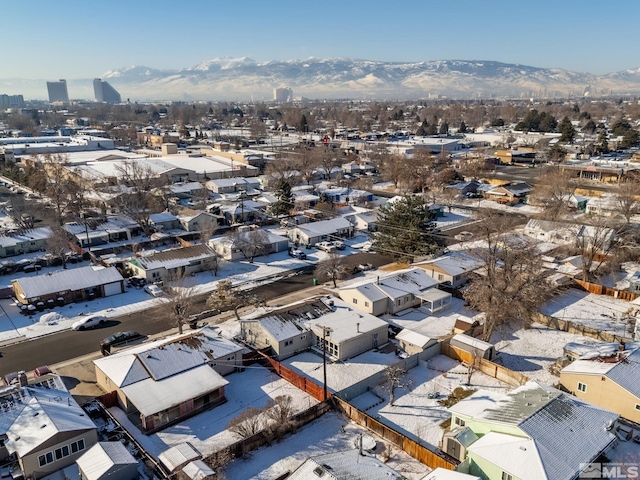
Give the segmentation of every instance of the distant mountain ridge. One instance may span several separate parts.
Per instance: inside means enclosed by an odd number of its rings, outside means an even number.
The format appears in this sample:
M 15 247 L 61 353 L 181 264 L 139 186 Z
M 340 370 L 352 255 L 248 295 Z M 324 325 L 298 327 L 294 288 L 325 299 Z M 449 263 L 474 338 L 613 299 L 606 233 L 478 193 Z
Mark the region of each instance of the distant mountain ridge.
M 139 100 L 272 100 L 274 88 L 284 86 L 292 88 L 296 97 L 318 98 L 387 99 L 402 99 L 444 96 L 450 98 L 477 98 L 535 96 L 553 97 L 580 96 L 589 91 L 592 96 L 640 93 L 640 68 L 626 70 L 603 75 L 575 72 L 557 68 L 543 68 L 492 61 L 447 60 L 419 62 L 390 62 L 335 58 L 259 62 L 246 57 L 238 58 L 221 57 L 202 62 L 192 67 L 178 70 L 161 70 L 143 66 L 130 66 L 102 73 L 101 78 L 110 82 L 126 99 Z M 69 93 L 72 98 L 94 98 L 88 80 L 69 80 Z M 25 88 L 34 86 L 33 81 L 0 80 L 0 94 L 4 85 L 11 84 L 13 90 L 23 82 Z M 40 98 L 47 97 L 43 82 Z

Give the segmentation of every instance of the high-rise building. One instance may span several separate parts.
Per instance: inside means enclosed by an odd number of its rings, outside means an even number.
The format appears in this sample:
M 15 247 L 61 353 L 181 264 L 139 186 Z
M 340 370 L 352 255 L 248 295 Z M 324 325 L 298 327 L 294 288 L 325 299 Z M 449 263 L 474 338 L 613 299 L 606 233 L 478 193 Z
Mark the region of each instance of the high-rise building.
M 23 95 L 12 95 L 0 94 L 0 108 L 20 108 L 25 106 Z
M 66 81 L 65 79 L 61 79 L 58 81 L 47 82 L 47 87 L 49 99 L 50 102 L 59 102 L 68 103 L 69 99 Z
M 93 82 L 94 90 L 95 97 L 97 102 L 116 103 L 121 103 L 121 97 L 118 91 L 113 88 L 107 81 L 103 81 L 99 78 L 95 78 Z
M 279 103 L 290 102 L 293 100 L 293 89 L 286 87 L 280 87 L 274 89 L 274 101 Z

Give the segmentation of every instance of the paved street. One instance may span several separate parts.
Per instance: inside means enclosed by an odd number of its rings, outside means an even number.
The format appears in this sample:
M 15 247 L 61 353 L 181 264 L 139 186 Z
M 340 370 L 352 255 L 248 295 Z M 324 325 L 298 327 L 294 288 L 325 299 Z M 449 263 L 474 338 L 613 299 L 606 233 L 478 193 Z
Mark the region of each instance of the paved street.
M 2 356 L 0 360 L 0 375 L 19 370 L 29 371 L 41 365 L 51 365 L 95 353 L 99 348 L 100 340 L 118 331 L 135 330 L 146 336 L 152 336 L 174 328 L 173 322 L 157 308 L 147 310 L 112 319 L 101 328 L 84 331 L 65 331 L 12 345 L 1 347 Z M 285 300 L 280 297 L 301 291 L 313 286 L 313 273 L 315 266 L 310 266 L 287 278 L 255 288 L 253 292 L 271 303 L 284 304 Z M 362 252 L 346 257 L 346 263 L 351 266 L 361 263 L 370 263 L 377 267 L 392 262 L 389 257 Z M 206 299 L 208 295 L 193 297 L 194 313 L 206 310 Z M 228 318 L 229 314 L 213 317 L 214 322 Z M 314 291 L 322 291 L 320 286 L 306 295 L 312 295 Z

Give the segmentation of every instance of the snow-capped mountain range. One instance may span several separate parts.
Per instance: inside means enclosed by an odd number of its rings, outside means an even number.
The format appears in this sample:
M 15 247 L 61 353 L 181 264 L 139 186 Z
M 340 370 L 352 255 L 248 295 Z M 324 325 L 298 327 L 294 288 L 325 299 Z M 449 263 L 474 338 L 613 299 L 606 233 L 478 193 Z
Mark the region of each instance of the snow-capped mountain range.
M 574 72 L 557 68 L 542 68 L 491 61 L 470 61 L 452 60 L 404 63 L 337 58 L 258 62 L 249 58 L 229 58 L 225 57 L 206 61 L 192 67 L 179 70 L 160 70 L 142 66 L 131 66 L 105 72 L 100 77 L 110 82 L 126 98 L 135 100 L 272 100 L 274 88 L 284 86 L 292 88 L 295 96 L 308 98 L 397 99 L 443 96 L 450 98 L 475 98 L 537 96 L 558 97 L 571 95 L 580 96 L 588 92 L 593 96 L 608 94 L 640 94 L 640 68 L 602 75 Z M 38 86 L 34 81 L 15 80 L 0 80 L 0 94 L 10 85 L 12 91 L 23 86 L 25 98 L 46 98 L 46 86 L 43 80 Z M 93 98 L 91 79 L 68 81 L 69 96 L 73 98 Z M 32 91 L 37 85 L 38 93 Z

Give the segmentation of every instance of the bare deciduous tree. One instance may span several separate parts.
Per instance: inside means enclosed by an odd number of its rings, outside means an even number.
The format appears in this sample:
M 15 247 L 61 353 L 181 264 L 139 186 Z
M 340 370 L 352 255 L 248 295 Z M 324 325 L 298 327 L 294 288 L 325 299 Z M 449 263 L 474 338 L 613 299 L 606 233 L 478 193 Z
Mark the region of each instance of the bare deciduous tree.
M 386 390 L 389 394 L 389 405 L 393 407 L 397 389 L 402 389 L 409 390 L 413 384 L 412 380 L 407 378 L 407 370 L 404 368 L 396 366 L 391 366 L 385 370 L 383 383 L 382 384 L 382 388 Z
M 258 433 L 262 430 L 264 425 L 263 414 L 263 410 L 255 407 L 251 407 L 244 410 L 236 417 L 230 420 L 226 428 L 242 438 L 248 438 Z
M 319 262 L 315 270 L 315 276 L 323 280 L 329 279 L 333 282 L 334 288 L 337 288 L 337 281 L 345 277 L 347 273 L 348 269 L 344 261 L 344 257 L 332 251 L 327 258 Z
M 256 296 L 241 290 L 234 288 L 230 280 L 220 280 L 217 285 L 217 290 L 211 294 L 207 301 L 208 308 L 216 309 L 222 312 L 230 310 L 233 310 L 237 320 L 241 320 L 238 312 L 239 308 L 245 306 L 257 306 L 263 303 L 262 299 Z
M 616 248 L 618 244 L 614 223 L 610 218 L 598 217 L 593 217 L 589 225 L 581 225 L 577 226 L 576 237 L 576 246 L 580 255 L 582 256 L 582 280 L 589 281 L 600 274 L 602 268 L 606 263 L 609 256 Z
M 474 254 L 482 263 L 482 274 L 475 278 L 464 294 L 464 298 L 472 308 L 485 313 L 485 318 L 482 339 L 489 341 L 494 330 L 501 325 L 512 324 L 530 325 L 538 306 L 544 302 L 552 293 L 552 287 L 548 284 L 542 264 L 541 254 L 533 241 L 529 241 L 521 237 L 514 237 L 510 232 L 514 224 L 514 220 L 495 211 L 481 211 L 477 229 L 478 238 L 484 240 L 485 245 L 476 249 Z
M 56 258 L 59 258 L 62 263 L 63 269 L 67 269 L 67 253 L 71 251 L 70 244 L 70 234 L 61 227 L 55 225 L 52 229 L 52 235 L 45 241 L 45 250 Z
M 537 183 L 534 191 L 531 196 L 532 203 L 541 205 L 544 209 L 543 218 L 547 220 L 555 221 L 564 217 L 569 213 L 570 207 L 570 200 L 574 193 L 576 187 L 574 183 L 570 172 L 561 170 L 556 170 L 543 176 Z
M 184 325 L 189 322 L 189 317 L 193 310 L 193 301 L 194 291 L 192 287 L 186 287 L 184 284 L 184 277 L 172 282 L 172 285 L 165 288 L 166 302 L 162 304 L 162 309 L 165 310 L 169 317 L 172 318 L 178 328 L 180 334 L 182 334 Z
M 233 248 L 238 250 L 250 263 L 253 263 L 255 257 L 263 255 L 267 253 L 270 247 L 268 234 L 263 229 L 252 229 L 248 231 L 242 231 L 236 230 L 229 233 L 229 239 Z
M 619 212 L 624 218 L 628 225 L 631 221 L 631 217 L 632 217 L 640 212 L 640 182 L 632 179 L 621 184 L 618 188 L 618 190 L 615 194 L 615 204 Z

